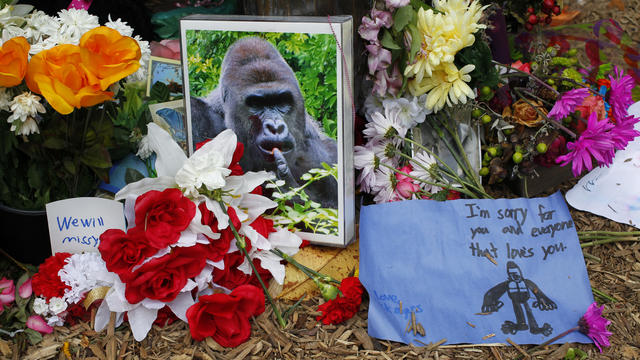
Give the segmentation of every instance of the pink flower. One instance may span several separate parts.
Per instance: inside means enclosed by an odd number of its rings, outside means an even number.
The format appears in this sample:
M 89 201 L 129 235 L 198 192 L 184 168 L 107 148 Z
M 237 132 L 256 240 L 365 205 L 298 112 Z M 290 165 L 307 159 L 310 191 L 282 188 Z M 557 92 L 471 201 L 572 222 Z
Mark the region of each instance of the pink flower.
M 640 119 L 633 116 L 625 116 L 627 117 L 617 118 L 616 120 L 615 127 L 610 131 L 612 139 L 614 142 L 614 146 L 616 150 L 622 150 L 626 148 L 627 144 L 635 139 L 635 137 L 639 136 L 640 132 L 635 129 L 635 125 Z
M 631 92 L 635 84 L 634 80 L 630 75 L 623 76 L 624 72 L 617 67 L 615 67 L 615 76 L 609 76 L 611 89 L 610 88 L 609 102 L 612 109 L 613 117 L 617 120 L 626 117 L 628 108 L 633 102 L 632 96 Z
M 393 68 L 392 73 L 389 77 L 388 70 L 381 70 L 376 73 L 375 78 L 374 84 L 372 92 L 383 98 L 387 93 L 395 97 L 399 93 L 402 86 L 403 80 L 402 76 L 400 72 L 397 64 L 395 64 Z
M 519 60 L 511 64 L 511 67 L 515 68 L 521 71 L 528 73 L 530 73 L 531 69 L 530 63 L 523 63 Z
M 32 279 L 28 278 L 19 288 L 18 292 L 20 297 L 21 297 L 25 299 L 30 297 L 32 293 Z
M 600 351 L 602 353 L 601 345 L 606 347 L 610 346 L 609 337 L 613 334 L 606 330 L 607 326 L 612 322 L 601 316 L 604 306 L 598 307 L 596 301 L 589 306 L 586 312 L 579 321 L 579 331 L 588 336 L 594 343 Z
M 15 286 L 13 280 L 7 279 L 3 277 L 0 281 L 0 313 L 2 313 L 5 305 L 10 305 L 15 299 Z
M 548 114 L 548 117 L 559 121 L 568 116 L 572 112 L 574 111 L 577 106 L 582 104 L 584 99 L 589 95 L 589 90 L 586 88 L 578 88 L 566 92 L 557 100 L 552 109 Z
M 411 199 L 414 194 L 420 190 L 419 186 L 413 182 L 413 179 L 404 175 L 398 173 L 396 174 L 397 182 L 395 192 L 401 197 L 405 199 Z M 401 171 L 405 173 L 409 174 L 413 171 L 412 167 L 407 165 L 399 169 Z
M 377 71 L 386 69 L 390 65 L 392 56 L 390 51 L 381 47 L 380 45 L 371 44 L 366 46 L 367 51 L 369 52 L 368 61 L 369 72 L 371 76 Z
M 387 11 L 378 10 L 374 8 L 371 12 L 371 17 L 366 17 L 366 16 L 362 18 L 362 24 L 358 27 L 358 32 L 363 39 L 371 42 L 378 45 L 378 35 L 379 31 L 382 26 L 389 28 L 393 23 L 393 19 L 391 13 Z
M 410 0 L 386 0 L 386 4 L 387 8 L 391 9 L 403 7 L 409 4 Z
M 596 159 L 599 165 L 609 165 L 612 161 L 615 149 L 610 130 L 615 127 L 606 120 L 598 121 L 596 112 L 592 112 L 589 117 L 588 121 L 587 128 L 576 141 L 567 143 L 568 154 L 556 158 L 556 163 L 560 163 L 564 166 L 571 162 L 573 174 L 576 176 L 580 175 L 584 169 L 590 170 L 594 167 L 592 157 Z
M 49 326 L 45 320 L 41 317 L 38 315 L 32 315 L 27 319 L 26 323 L 27 327 L 33 330 L 37 331 L 42 334 L 49 334 L 53 332 L 53 327 Z
M 150 45 L 151 53 L 152 56 L 157 56 L 159 57 L 180 60 L 180 43 L 178 39 L 166 39 L 159 42 L 152 41 Z

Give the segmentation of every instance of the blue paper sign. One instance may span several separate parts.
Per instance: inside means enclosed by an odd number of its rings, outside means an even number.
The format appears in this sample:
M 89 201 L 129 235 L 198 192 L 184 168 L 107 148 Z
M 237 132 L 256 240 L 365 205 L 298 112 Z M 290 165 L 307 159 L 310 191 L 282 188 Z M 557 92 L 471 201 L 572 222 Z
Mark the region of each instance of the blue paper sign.
M 416 344 L 434 342 L 446 339 L 448 344 L 467 343 L 505 343 L 507 338 L 521 344 L 539 344 L 575 326 L 593 300 L 589 280 L 574 224 L 562 195 L 557 193 L 547 198 L 519 199 L 433 201 L 421 200 L 395 202 L 362 207 L 360 218 L 360 279 L 370 295 L 368 330 L 371 337 Z M 573 332 L 560 341 L 589 343 L 590 339 L 578 332 Z M 425 336 L 410 331 L 412 312 L 424 329 Z

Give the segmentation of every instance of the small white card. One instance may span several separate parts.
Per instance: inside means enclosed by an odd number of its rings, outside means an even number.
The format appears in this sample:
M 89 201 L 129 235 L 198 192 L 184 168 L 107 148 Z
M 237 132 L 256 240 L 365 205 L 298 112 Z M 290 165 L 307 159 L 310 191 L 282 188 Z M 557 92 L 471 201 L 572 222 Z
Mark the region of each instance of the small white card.
M 100 235 L 105 231 L 112 228 L 125 230 L 125 220 L 123 212 L 123 204 L 113 200 L 90 197 L 80 197 L 57 201 L 46 204 L 46 208 L 52 253 L 65 252 L 73 253 L 90 252 L 98 252 L 98 247 L 100 243 Z

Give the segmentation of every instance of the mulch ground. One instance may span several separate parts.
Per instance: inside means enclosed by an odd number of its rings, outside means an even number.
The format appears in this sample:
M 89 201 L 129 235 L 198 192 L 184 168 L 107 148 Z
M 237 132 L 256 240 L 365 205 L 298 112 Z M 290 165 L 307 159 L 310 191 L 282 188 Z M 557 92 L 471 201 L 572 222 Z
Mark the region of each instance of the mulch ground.
M 315 310 L 320 301 L 319 297 L 302 304 L 292 316 L 286 329 L 279 329 L 272 316 L 270 308 L 252 322 L 252 336 L 249 341 L 236 348 L 223 348 L 210 339 L 202 342 L 193 341 L 185 323 L 177 322 L 162 329 L 154 327 L 145 340 L 139 343 L 134 340 L 127 326 L 118 327 L 113 335 L 93 331 L 90 323 L 80 323 L 71 327 L 58 327 L 39 344 L 20 354 L 11 342 L 0 340 L 0 359 L 66 359 L 61 347 L 68 341 L 72 359 L 107 359 L 107 351 L 113 348 L 116 359 L 200 360 L 285 359 L 437 359 L 511 359 L 530 347 L 461 345 L 428 344 L 420 347 L 370 338 L 367 334 L 367 320 L 368 300 L 364 301 L 359 313 L 344 324 L 337 326 L 323 326 L 314 319 L 319 313 Z M 589 359 L 640 359 L 640 242 L 599 245 L 585 249 L 586 263 L 592 286 L 618 300 L 606 304 L 604 316 L 612 321 L 609 330 L 614 334 L 610 339 L 612 345 L 601 354 L 590 344 L 560 344 L 549 346 L 533 353 L 533 359 L 562 359 L 569 347 L 579 348 L 587 352 Z M 582 11 L 576 22 L 588 22 L 610 17 L 616 19 L 634 40 L 640 40 L 640 0 L 587 1 L 571 0 L 564 3 Z M 571 209 L 577 231 L 595 230 L 630 231 L 636 229 L 592 214 Z M 496 194 L 515 197 L 503 188 L 491 189 Z M 574 184 L 576 180 L 555 189 L 564 192 Z

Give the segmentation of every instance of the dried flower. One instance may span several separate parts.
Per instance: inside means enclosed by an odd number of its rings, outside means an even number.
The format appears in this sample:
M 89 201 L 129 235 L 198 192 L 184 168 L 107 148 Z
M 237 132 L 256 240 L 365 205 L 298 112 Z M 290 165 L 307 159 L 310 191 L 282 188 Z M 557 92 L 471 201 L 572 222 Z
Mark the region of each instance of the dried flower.
M 548 114 L 541 101 L 531 100 L 525 101 L 524 99 L 520 99 L 510 106 L 504 108 L 502 115 L 505 119 L 528 127 L 532 127 L 536 126 L 544 120 L 543 114 L 544 115 Z

